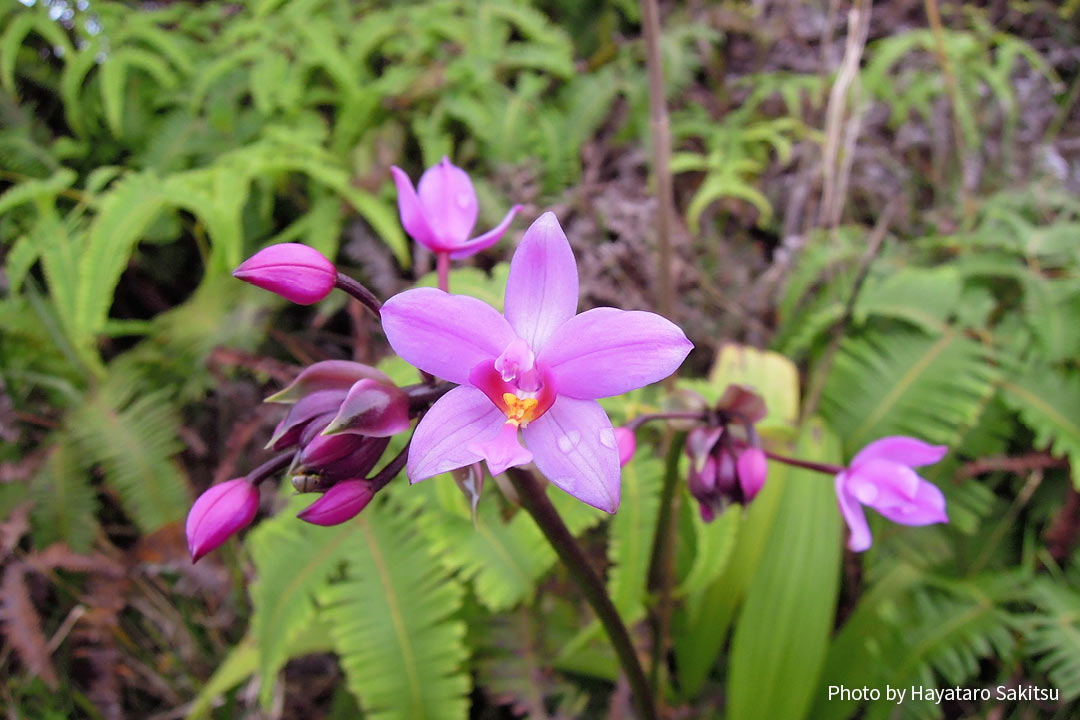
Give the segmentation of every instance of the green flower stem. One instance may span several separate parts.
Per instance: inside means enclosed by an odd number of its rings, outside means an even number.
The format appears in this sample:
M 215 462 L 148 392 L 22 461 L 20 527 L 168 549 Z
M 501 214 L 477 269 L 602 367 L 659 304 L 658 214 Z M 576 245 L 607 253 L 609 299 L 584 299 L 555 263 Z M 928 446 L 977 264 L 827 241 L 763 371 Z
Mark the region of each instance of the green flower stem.
M 679 462 L 687 432 L 677 432 L 671 437 L 667 452 L 654 542 L 650 568 L 650 587 L 658 592 L 658 602 L 653 615 L 654 637 L 652 664 L 650 676 L 650 688 L 659 697 L 664 697 L 661 688 L 662 670 L 670 641 L 669 637 L 672 608 L 672 590 L 674 583 L 674 546 L 676 531 L 674 519 L 677 511 L 677 499 L 676 490 L 679 478 Z
M 518 468 L 511 468 L 506 471 L 518 495 L 521 505 L 533 518 L 584 594 L 606 631 L 631 688 L 636 711 L 642 720 L 654 720 L 658 718 L 647 680 L 629 635 L 601 580 L 589 563 L 584 553 L 548 498 L 544 489 L 532 472 Z

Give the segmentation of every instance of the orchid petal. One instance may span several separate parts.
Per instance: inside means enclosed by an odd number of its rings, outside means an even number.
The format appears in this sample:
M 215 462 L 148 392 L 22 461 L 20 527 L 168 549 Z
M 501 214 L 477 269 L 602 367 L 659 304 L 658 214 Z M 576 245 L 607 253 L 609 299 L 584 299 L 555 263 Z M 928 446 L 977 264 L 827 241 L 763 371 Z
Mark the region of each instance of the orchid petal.
M 475 443 L 482 443 L 493 439 L 503 426 L 506 418 L 481 391 L 469 386 L 461 386 L 451 390 L 434 404 L 417 426 L 411 441 L 407 466 L 408 478 L 414 483 L 435 475 L 478 462 L 483 458 L 480 454 L 468 448 Z
M 506 287 L 504 307 L 506 318 L 519 336 L 524 339 L 538 354 L 559 327 L 575 316 L 578 300 L 578 273 L 572 250 L 554 214 L 548 211 L 539 217 L 526 232 L 513 256 Z
M 612 514 L 618 508 L 620 496 L 620 469 L 618 445 L 614 430 L 605 412 L 597 402 L 559 396 L 547 412 L 524 428 L 523 433 L 526 446 L 533 452 L 535 465 L 553 484 L 584 502 Z
M 841 513 L 850 531 L 850 535 L 847 548 L 855 552 L 861 552 L 867 550 L 872 545 L 872 536 L 862 506 L 846 492 L 846 473 L 839 473 L 835 479 L 835 485 L 838 502 Z
M 920 478 L 910 467 L 886 460 L 874 459 L 848 470 L 847 475 L 847 491 L 862 504 L 877 507 L 897 505 L 907 503 L 914 498 L 918 489 Z
M 446 156 L 441 162 L 425 171 L 418 184 L 419 201 L 428 224 L 434 236 L 445 249 L 453 249 L 465 242 L 475 226 L 478 211 L 477 198 L 471 181 L 465 171 L 451 163 Z
M 521 446 L 518 437 L 518 424 L 510 422 L 506 422 L 494 438 L 485 442 L 469 444 L 468 450 L 484 457 L 487 462 L 490 473 L 493 477 L 500 474 L 510 467 L 523 465 L 533 461 L 533 453 Z
M 612 308 L 596 308 L 576 316 L 561 325 L 538 354 L 537 363 L 555 377 L 559 393 L 581 399 L 593 399 L 621 394 L 663 379 L 676 371 L 693 346 L 681 329 L 660 315 L 639 311 L 624 311 Z
M 495 309 L 478 299 L 462 295 L 451 295 L 434 288 L 420 288 L 400 293 L 389 299 L 381 308 L 383 329 L 390 344 L 401 357 L 415 367 L 452 382 L 463 384 L 468 382 L 469 371 L 482 361 L 493 361 L 516 337 L 508 322 Z
M 398 206 L 402 224 L 408 234 L 418 243 L 434 251 L 446 251 L 437 239 L 425 216 L 420 200 L 407 174 L 398 167 L 394 166 L 390 168 L 398 193 Z
M 886 460 L 912 467 L 917 467 L 937 463 L 944 457 L 948 450 L 946 446 L 928 444 L 915 438 L 903 436 L 888 436 L 872 442 L 862 449 L 851 461 L 851 467 L 855 468 L 871 460 Z
M 918 489 L 914 498 L 909 502 L 890 506 L 874 507 L 878 512 L 890 520 L 896 523 L 914 526 L 948 522 L 948 517 L 945 508 L 946 504 L 944 496 L 936 486 L 920 478 Z
M 452 260 L 463 259 L 490 247 L 499 241 L 509 227 L 516 214 L 522 209 L 522 205 L 514 205 L 508 212 L 497 226 L 486 232 L 468 241 L 449 253 Z

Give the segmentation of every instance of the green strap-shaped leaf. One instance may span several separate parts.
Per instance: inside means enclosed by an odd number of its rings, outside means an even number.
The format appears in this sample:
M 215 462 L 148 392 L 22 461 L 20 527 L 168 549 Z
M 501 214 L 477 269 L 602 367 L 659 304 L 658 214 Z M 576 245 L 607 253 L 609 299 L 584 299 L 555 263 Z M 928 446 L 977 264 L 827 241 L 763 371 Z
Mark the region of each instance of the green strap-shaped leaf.
M 839 584 L 842 537 L 842 524 L 831 479 L 816 472 L 790 468 L 786 473 L 772 473 L 767 482 L 779 484 L 782 493 L 772 531 L 751 582 L 733 636 L 728 677 L 728 716 L 744 720 L 785 718 L 791 720 L 803 717 L 811 703 L 828 647 Z M 811 419 L 802 430 L 795 455 L 821 462 L 836 462 L 840 456 L 839 442 L 822 422 Z

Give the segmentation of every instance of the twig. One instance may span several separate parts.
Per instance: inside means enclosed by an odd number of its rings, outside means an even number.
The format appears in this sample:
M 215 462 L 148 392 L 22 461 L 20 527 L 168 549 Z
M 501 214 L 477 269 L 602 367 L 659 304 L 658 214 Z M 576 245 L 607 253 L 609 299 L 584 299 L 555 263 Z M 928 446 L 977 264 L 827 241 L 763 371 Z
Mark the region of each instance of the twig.
M 1066 486 L 1065 499 L 1044 534 L 1044 538 L 1051 556 L 1060 563 L 1070 554 L 1080 534 L 1080 495 L 1070 482 Z
M 660 16 L 657 0 L 641 0 L 642 24 L 646 48 L 646 61 L 649 83 L 650 111 L 650 129 L 652 145 L 652 161 L 658 204 L 658 307 L 661 314 L 669 318 L 673 317 L 674 303 L 674 279 L 672 275 L 672 242 L 674 226 L 674 205 L 672 177 L 670 167 L 671 145 L 670 122 L 667 108 L 660 42 L 661 35 Z
M 849 89 L 857 81 L 859 66 L 869 30 L 870 9 L 865 0 L 858 0 L 848 12 L 848 28 L 844 56 L 829 94 L 824 129 L 825 138 L 822 151 L 823 192 L 818 214 L 819 224 L 833 226 L 837 224 L 842 211 L 844 195 L 842 185 L 837 179 L 841 174 L 838 161 Z M 857 122 L 845 145 L 849 153 L 853 153 L 853 147 L 858 127 Z
M 1069 461 L 1064 458 L 1056 458 L 1045 452 L 1039 452 L 1018 456 L 1001 456 L 982 458 L 970 462 L 961 467 L 957 473 L 958 478 L 965 479 L 995 471 L 1005 471 L 1017 474 L 1036 469 L 1045 469 L 1069 466 Z
M 522 506 L 533 518 L 585 596 L 607 633 L 623 671 L 632 689 L 635 707 L 641 720 L 657 720 L 657 715 L 648 683 L 629 635 L 601 580 L 590 565 L 583 551 L 560 517 L 532 472 L 519 468 L 509 468 L 506 472 L 517 493 Z
M 871 233 L 867 249 L 860 261 L 860 265 L 842 316 L 834 325 L 832 331 L 832 338 L 811 378 L 805 401 L 803 405 L 802 418 L 808 418 L 816 411 L 828 372 L 845 333 L 852 319 L 854 306 L 873 260 L 880 251 L 891 219 L 898 205 L 898 201 L 894 199 L 883 211 Z
M 965 142 L 958 112 L 959 105 L 958 101 L 959 93 L 952 67 L 945 44 L 944 31 L 938 7 L 937 0 L 924 0 L 925 9 L 935 42 L 935 54 L 938 62 L 941 67 L 946 89 L 950 102 L 953 137 L 959 166 L 961 196 L 965 220 L 969 222 L 973 218 L 975 209 L 973 199 L 967 188 L 966 175 Z

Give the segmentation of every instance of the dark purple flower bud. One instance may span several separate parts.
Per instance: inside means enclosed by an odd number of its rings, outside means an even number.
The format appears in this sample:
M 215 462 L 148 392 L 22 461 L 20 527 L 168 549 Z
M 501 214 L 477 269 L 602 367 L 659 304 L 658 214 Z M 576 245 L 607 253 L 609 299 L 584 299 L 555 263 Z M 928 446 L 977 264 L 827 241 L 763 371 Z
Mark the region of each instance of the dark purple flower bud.
M 717 409 L 728 412 L 751 424 L 759 422 L 766 417 L 767 411 L 764 399 L 750 388 L 746 386 L 734 384 L 729 384 L 717 404 Z
M 337 271 L 333 264 L 314 248 L 296 243 L 281 243 L 263 249 L 244 262 L 232 272 L 234 277 L 275 293 L 295 303 L 305 305 L 317 302 L 325 298 L 335 286 Z
M 339 390 L 344 395 L 358 381 L 367 378 L 391 385 L 393 380 L 376 368 L 356 362 L 340 360 L 330 360 L 315 363 L 304 369 L 289 386 L 267 398 L 266 402 L 289 404 L 298 402 L 302 398 L 313 393 L 326 390 Z
M 337 414 L 322 434 L 329 435 L 340 433 L 357 434 L 375 437 L 387 437 L 407 430 L 410 424 L 408 396 L 395 385 L 366 378 L 354 383 L 341 403 Z
M 346 434 L 332 436 L 316 435 L 308 442 L 302 446 L 299 459 L 301 466 L 308 468 L 323 468 L 338 460 L 347 456 L 359 449 L 366 439 L 362 436 Z
M 244 478 L 237 478 L 210 487 L 194 503 L 187 518 L 186 533 L 189 550 L 193 562 L 197 561 L 206 554 L 223 544 L 227 538 L 252 522 L 258 509 L 259 497 L 258 489 Z
M 312 504 L 298 514 L 298 518 L 310 523 L 323 526 L 331 526 L 340 524 L 356 516 L 366 507 L 375 494 L 369 482 L 363 479 L 353 479 L 337 483 Z
M 751 502 L 764 485 L 767 477 L 767 459 L 763 450 L 755 447 L 750 447 L 740 453 L 736 464 L 738 476 L 742 492 L 744 505 Z
M 321 390 L 309 394 L 303 397 L 290 408 L 286 416 L 277 426 L 273 435 L 267 444 L 267 449 L 282 450 L 295 444 L 300 440 L 303 430 L 316 418 L 328 414 L 332 417 L 338 410 L 346 395 L 344 390 Z
M 633 431 L 625 427 L 614 428 L 617 447 L 619 454 L 620 465 L 625 466 L 632 458 L 636 450 L 636 439 Z
M 331 481 L 365 476 L 378 462 L 389 443 L 389 438 L 373 438 L 363 437 L 358 447 L 347 455 L 322 467 L 318 470 Z

